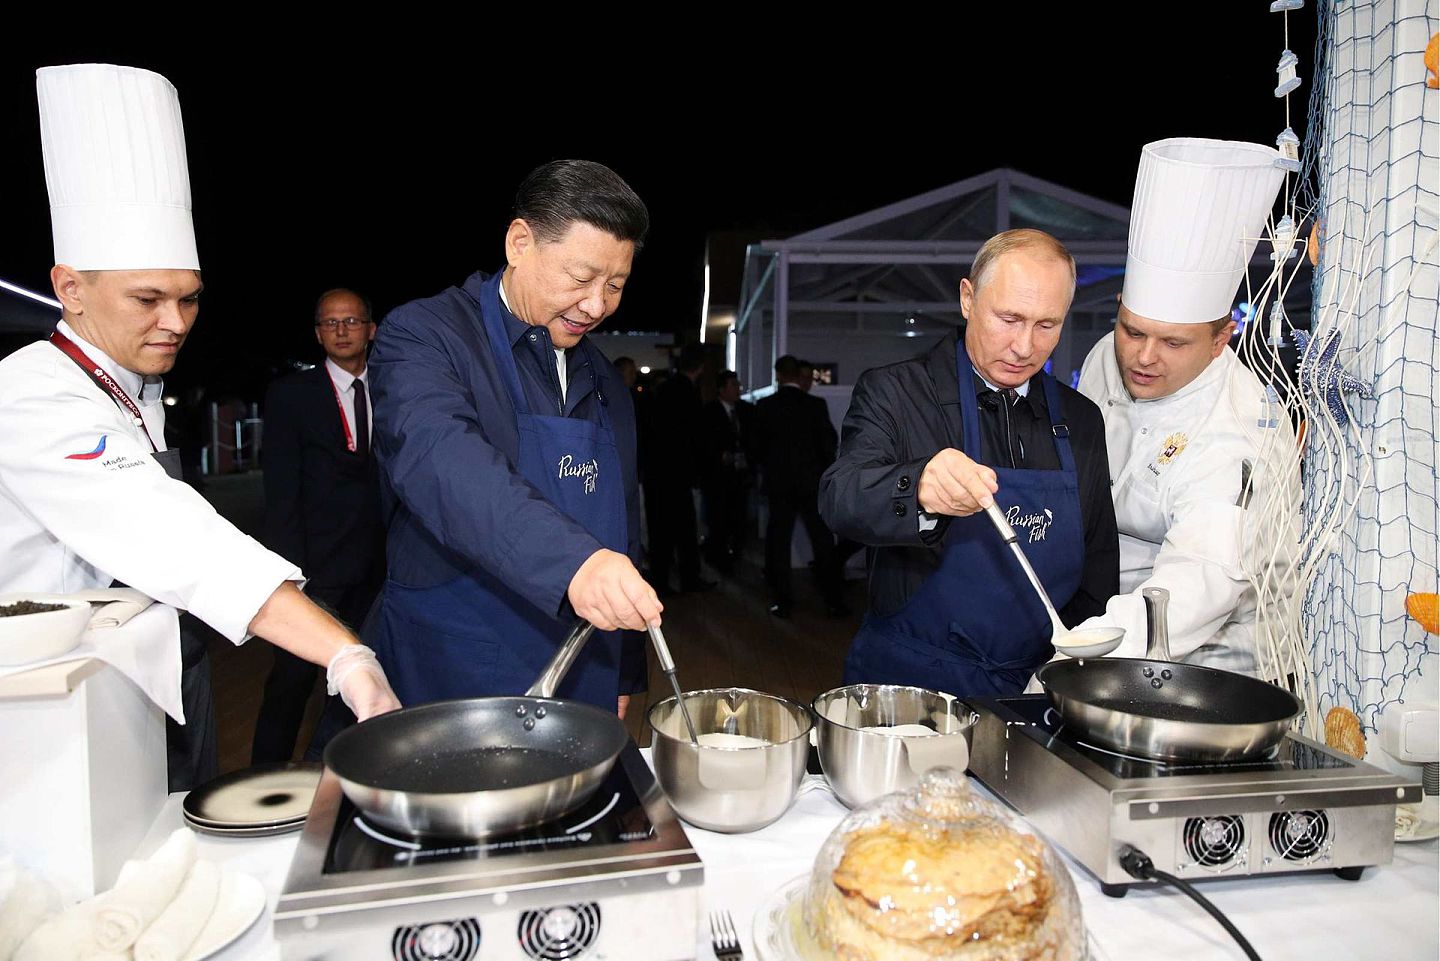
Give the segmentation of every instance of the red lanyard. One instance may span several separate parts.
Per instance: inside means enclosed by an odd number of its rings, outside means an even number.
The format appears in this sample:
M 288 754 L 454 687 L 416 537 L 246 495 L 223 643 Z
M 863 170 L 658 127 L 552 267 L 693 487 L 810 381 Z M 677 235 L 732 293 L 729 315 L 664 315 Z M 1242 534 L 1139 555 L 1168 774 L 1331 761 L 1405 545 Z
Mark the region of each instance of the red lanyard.
M 347 448 L 352 453 L 356 451 L 356 443 L 350 427 L 346 412 L 337 387 L 327 367 L 326 372 L 331 384 L 339 412 Z
M 87 356 L 82 349 L 56 328 L 49 337 L 50 342 L 63 352 L 87 374 L 93 382 L 109 393 L 115 403 L 130 413 L 136 426 L 140 427 L 154 451 L 158 453 L 159 449 L 151 437 L 145 425 L 140 409 L 113 378 Z

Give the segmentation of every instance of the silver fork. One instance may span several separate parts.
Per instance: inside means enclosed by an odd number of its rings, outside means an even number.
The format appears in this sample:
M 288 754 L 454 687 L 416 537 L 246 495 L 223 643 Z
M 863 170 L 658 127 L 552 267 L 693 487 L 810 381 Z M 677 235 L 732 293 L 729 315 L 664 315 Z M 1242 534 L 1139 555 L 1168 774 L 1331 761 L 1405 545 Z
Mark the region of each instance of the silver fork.
M 712 946 L 718 961 L 743 961 L 743 953 L 731 915 L 727 910 L 711 913 L 710 924 Z

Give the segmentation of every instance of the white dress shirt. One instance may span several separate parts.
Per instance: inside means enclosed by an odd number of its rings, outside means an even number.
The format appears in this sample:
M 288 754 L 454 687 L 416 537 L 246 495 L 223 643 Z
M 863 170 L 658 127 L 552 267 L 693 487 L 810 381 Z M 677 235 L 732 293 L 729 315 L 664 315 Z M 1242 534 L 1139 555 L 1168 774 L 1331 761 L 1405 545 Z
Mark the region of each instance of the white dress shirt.
M 72 360 L 49 342 L 38 342 L 0 359 L 0 590 L 64 593 L 107 586 L 118 579 L 163 603 L 192 612 L 237 644 L 261 606 L 284 580 L 300 580 L 300 570 L 236 529 L 187 484 L 170 478 L 152 455 L 151 445 L 135 421 Z M 142 383 L 140 376 L 120 366 L 61 322 L 59 329 L 127 391 L 140 407 L 149 436 L 164 449 L 164 415 L 160 382 Z
M 367 415 L 367 437 L 373 438 L 373 406 L 368 390 L 368 382 L 365 378 L 366 370 L 362 370 L 360 375 L 352 375 L 327 357 L 325 367 L 335 388 L 345 420 L 350 440 L 349 449 L 354 452 L 356 440 L 355 397 L 356 383 L 365 391 Z

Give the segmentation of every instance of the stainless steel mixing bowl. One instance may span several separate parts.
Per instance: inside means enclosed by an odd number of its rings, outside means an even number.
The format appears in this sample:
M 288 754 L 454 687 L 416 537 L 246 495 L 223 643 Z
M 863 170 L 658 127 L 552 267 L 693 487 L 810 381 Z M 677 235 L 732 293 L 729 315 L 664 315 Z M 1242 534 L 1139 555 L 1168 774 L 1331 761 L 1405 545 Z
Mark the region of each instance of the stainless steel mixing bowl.
M 682 694 L 699 736 L 717 733 L 752 737 L 767 743 L 751 747 L 714 747 L 692 744 L 674 696 L 653 705 L 647 717 L 654 733 L 653 758 L 657 779 L 677 814 L 691 825 L 722 833 L 742 833 L 759 829 L 778 819 L 790 806 L 805 772 L 812 721 L 807 707 L 796 702 L 747 689 L 729 688 L 686 692 Z
M 916 786 L 921 776 L 932 767 L 947 765 L 962 771 L 967 767 L 973 727 L 977 718 L 963 702 L 941 693 L 920 688 L 891 685 L 858 684 L 834 689 L 817 696 L 811 706 L 816 719 L 818 749 L 823 771 L 834 793 L 845 804 L 854 808 L 886 793 Z M 897 725 L 920 725 L 937 732 L 929 736 L 907 736 L 862 730 L 871 727 L 893 727 Z

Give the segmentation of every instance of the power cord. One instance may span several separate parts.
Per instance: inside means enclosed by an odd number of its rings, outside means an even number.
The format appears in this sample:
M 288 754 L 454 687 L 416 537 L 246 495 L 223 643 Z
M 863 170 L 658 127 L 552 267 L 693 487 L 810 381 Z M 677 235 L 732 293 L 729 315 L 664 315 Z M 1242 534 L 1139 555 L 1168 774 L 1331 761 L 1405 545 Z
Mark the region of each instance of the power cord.
M 1121 849 L 1119 862 L 1123 869 L 1133 877 L 1142 880 L 1155 880 L 1172 885 L 1192 899 L 1218 922 L 1235 940 L 1250 961 L 1261 961 L 1260 957 L 1248 941 L 1234 925 L 1216 906 L 1189 883 L 1173 875 L 1155 868 L 1152 860 L 1141 851 L 1127 844 Z

